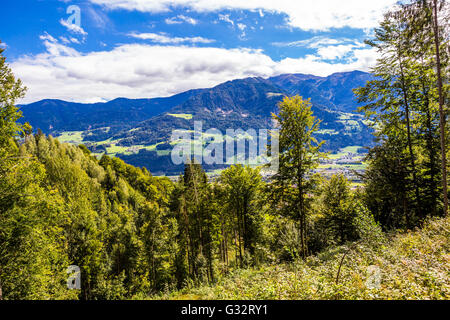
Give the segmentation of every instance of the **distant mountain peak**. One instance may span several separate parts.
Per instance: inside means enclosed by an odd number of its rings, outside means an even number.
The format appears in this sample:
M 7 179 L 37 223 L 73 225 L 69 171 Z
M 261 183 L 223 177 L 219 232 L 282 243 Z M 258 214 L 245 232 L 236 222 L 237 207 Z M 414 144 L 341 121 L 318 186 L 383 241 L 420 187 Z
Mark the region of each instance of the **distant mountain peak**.
M 48 99 L 20 107 L 24 116 L 21 121 L 28 121 L 35 130 L 40 129 L 55 136 L 65 132 L 80 137 L 77 143 L 84 143 L 94 150 L 123 150 L 118 156 L 136 166 L 147 166 L 151 171 L 170 170 L 170 156 L 159 156 L 157 151 L 148 151 L 158 145 L 168 146 L 173 130 L 193 130 L 195 121 L 202 121 L 204 130 L 214 128 L 224 132 L 229 129 L 269 129 L 273 126 L 271 114 L 277 112 L 277 106 L 284 96 L 299 95 L 306 99 L 311 98 L 314 115 L 322 120 L 321 131 L 317 138 L 327 140 L 326 147 L 328 151 L 336 151 L 346 146 L 367 145 L 373 139 L 369 129 L 362 121 L 361 116 L 352 112 L 358 107 L 352 89 L 363 86 L 372 75 L 359 71 L 338 73 L 325 77 L 303 74 L 284 74 L 266 79 L 259 77 L 251 77 L 224 82 L 212 88 L 190 90 L 167 98 L 137 99 L 129 99 L 120 97 L 105 103 L 84 104 Z M 128 155 L 128 148 L 139 148 L 143 148 L 136 154 Z
M 358 70 L 354 71 L 335 73 L 327 77 L 323 77 L 307 74 L 283 74 L 266 79 L 259 77 L 251 77 L 228 81 L 208 89 L 196 89 L 183 92 L 167 98 L 137 99 L 128 99 L 124 97 L 120 97 L 105 103 L 86 104 L 70 102 L 54 99 L 47 99 L 27 105 L 21 106 L 24 116 L 24 121 L 29 121 L 36 128 L 41 128 L 49 133 L 45 128 L 50 128 L 54 131 L 86 130 L 86 128 L 95 128 L 115 126 L 124 127 L 130 127 L 151 118 L 168 112 L 177 113 L 201 114 L 206 109 L 211 111 L 219 108 L 228 113 L 231 109 L 237 114 L 256 114 L 260 116 L 266 116 L 276 108 L 276 103 L 285 95 L 300 95 L 306 98 L 310 98 L 315 107 L 334 111 L 353 112 L 357 107 L 352 89 L 364 85 L 366 81 L 372 79 L 370 74 Z

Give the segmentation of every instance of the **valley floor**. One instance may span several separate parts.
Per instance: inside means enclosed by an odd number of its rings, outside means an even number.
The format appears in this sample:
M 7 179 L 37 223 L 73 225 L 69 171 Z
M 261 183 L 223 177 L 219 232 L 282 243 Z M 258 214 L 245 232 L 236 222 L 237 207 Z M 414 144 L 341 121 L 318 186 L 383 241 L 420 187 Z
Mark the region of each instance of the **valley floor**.
M 411 232 L 394 234 L 381 243 L 375 244 L 361 243 L 346 247 L 338 247 L 310 258 L 305 262 L 267 266 L 257 269 L 238 270 L 218 280 L 216 284 L 189 288 L 153 297 L 153 299 L 252 300 L 266 299 L 273 300 L 364 299 L 450 299 L 450 218 L 429 220 L 422 229 Z M 343 262 L 338 283 L 336 283 L 336 277 L 343 255 L 349 251 Z M 378 287 L 373 273 L 377 268 L 380 281 Z

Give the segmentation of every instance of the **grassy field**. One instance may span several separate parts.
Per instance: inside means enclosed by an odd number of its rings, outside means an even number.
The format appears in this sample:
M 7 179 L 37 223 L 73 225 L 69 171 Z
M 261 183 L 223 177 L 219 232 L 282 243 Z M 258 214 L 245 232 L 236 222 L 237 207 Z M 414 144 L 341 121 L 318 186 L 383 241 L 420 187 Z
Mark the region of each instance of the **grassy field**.
M 107 140 L 95 142 L 90 142 L 98 146 L 105 145 L 107 152 L 107 154 L 114 157 L 119 154 L 128 155 L 139 152 L 141 150 L 156 151 L 159 156 L 166 156 L 170 155 L 170 150 L 157 150 L 157 144 L 147 146 L 145 145 L 135 145 L 131 147 L 127 146 L 119 146 L 120 140 L 113 140 L 112 138 Z M 89 141 L 83 141 L 83 136 L 89 136 L 89 131 L 73 131 L 71 132 L 64 132 L 59 136 L 57 137 L 60 142 L 75 144 L 89 143 Z M 338 170 L 340 169 L 365 170 L 365 164 L 359 165 L 335 164 L 331 164 L 321 164 L 319 167 L 320 170 Z M 363 148 L 360 146 L 350 146 L 340 150 L 337 154 L 328 154 L 328 159 L 333 160 L 337 160 L 351 154 L 358 154 L 358 149 Z M 206 145 L 206 141 L 213 141 L 217 143 L 224 142 L 222 136 L 203 133 L 203 145 Z M 188 119 L 193 116 L 189 114 L 168 114 L 172 116 Z M 101 158 L 102 152 L 93 153 L 93 155 Z M 170 144 L 173 146 L 183 141 L 175 141 Z M 210 175 L 216 176 L 218 172 L 211 172 Z M 193 130 L 186 130 L 186 133 L 192 134 Z M 349 115 L 344 114 L 340 117 L 346 118 Z M 242 134 L 239 138 L 243 139 L 245 138 Z M 331 130 L 325 133 L 332 134 Z M 199 142 L 193 142 L 194 146 Z M 357 161 L 358 157 L 355 158 Z
M 360 300 L 383 299 L 394 300 L 417 299 L 450 299 L 450 218 L 429 220 L 422 229 L 411 232 L 394 234 L 375 242 L 363 242 L 356 245 L 337 247 L 297 263 L 275 265 L 243 270 L 237 270 L 222 278 L 212 285 L 190 286 L 180 291 L 169 292 L 151 298 L 158 299 L 219 299 L 256 300 L 265 299 L 274 300 L 355 299 Z M 345 252 L 349 252 L 342 264 L 339 281 L 336 281 L 339 265 Z M 379 281 L 378 285 L 373 285 L 373 274 L 377 274 Z
M 317 131 L 317 134 L 330 135 L 337 135 L 340 133 L 336 131 L 331 129 L 325 129 Z
M 64 132 L 60 135 L 56 137 L 61 143 L 81 144 L 83 141 L 83 131 L 67 131 L 69 132 Z
M 349 155 L 350 153 L 354 154 L 358 154 L 358 150 L 364 147 L 360 146 L 348 146 L 348 147 L 341 149 L 340 149 L 338 153 L 330 154 L 328 155 L 328 159 L 336 160 Z M 361 158 L 362 157 L 365 155 L 361 154 Z
M 187 120 L 191 120 L 193 117 L 193 115 L 191 114 L 167 114 L 170 116 L 183 119 Z

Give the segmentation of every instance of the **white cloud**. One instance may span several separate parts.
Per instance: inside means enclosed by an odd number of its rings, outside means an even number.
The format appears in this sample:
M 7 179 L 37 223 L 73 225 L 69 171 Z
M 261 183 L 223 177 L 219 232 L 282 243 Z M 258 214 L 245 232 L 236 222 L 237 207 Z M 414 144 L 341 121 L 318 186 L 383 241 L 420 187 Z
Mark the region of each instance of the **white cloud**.
M 47 42 L 44 42 L 47 41 L 50 43 L 57 43 L 58 41 L 52 36 L 46 32 L 38 38 L 43 41 L 46 46 L 47 44 Z
M 29 90 L 23 104 L 47 98 L 53 98 L 71 101 L 88 102 L 111 100 L 117 97 L 144 98 L 167 96 L 191 89 L 211 87 L 229 80 L 255 76 L 268 77 L 285 73 L 305 73 L 325 76 L 335 72 L 358 70 L 368 70 L 373 64 L 378 54 L 370 49 L 359 49 L 353 51 L 353 59 L 345 63 L 332 64 L 324 62 L 319 55 L 311 55 L 298 59 L 289 58 L 279 61 L 274 61 L 260 50 L 241 48 L 237 49 L 186 47 L 188 46 L 167 46 L 140 44 L 128 44 L 117 46 L 113 50 L 82 53 L 61 43 L 50 35 L 46 34 L 40 37 L 47 49 L 47 52 L 34 56 L 24 56 L 13 62 L 11 66 L 17 76 L 21 78 Z
M 246 34 L 245 30 L 247 27 L 248 26 L 242 23 L 237 23 L 237 25 L 238 29 L 242 32 L 241 33 L 239 36 L 240 39 L 242 40 L 246 40 Z
M 363 49 L 368 47 L 365 44 L 358 41 L 352 40 L 345 38 L 329 38 L 321 36 L 317 36 L 309 39 L 291 42 L 280 42 L 272 43 L 272 45 L 283 47 L 303 47 L 316 50 L 316 56 L 324 60 L 348 59 L 352 59 L 354 57 L 354 53 L 356 49 Z
M 245 24 L 239 23 L 238 22 L 237 27 L 242 31 L 244 31 L 247 27 Z
M 194 18 L 182 15 L 178 15 L 178 16 L 170 18 L 165 19 L 166 24 L 178 24 L 187 23 L 193 25 L 199 24 L 197 23 L 199 22 L 195 19 Z
M 89 5 L 83 7 L 83 14 L 84 14 L 88 16 L 90 21 L 95 27 L 100 29 L 103 30 L 110 30 L 115 27 L 111 19 L 109 19 L 108 15 L 100 10 L 95 10 Z
M 52 57 L 71 56 L 75 56 L 79 54 L 76 50 L 64 45 L 60 44 L 57 39 L 54 38 L 54 37 L 47 33 L 44 34 L 39 37 L 43 42 L 47 50 L 46 54 L 42 54 L 42 56 Z
M 322 36 L 317 36 L 315 37 L 303 40 L 288 42 L 276 42 L 272 43 L 272 45 L 282 47 L 303 47 L 316 49 L 326 45 L 334 45 L 341 44 L 343 43 L 353 41 L 348 39 L 343 39 L 329 38 Z
M 203 38 L 204 37 L 171 37 L 163 33 L 155 34 L 157 33 L 130 33 L 129 36 L 135 38 L 146 40 L 151 40 L 152 42 L 166 44 L 170 44 L 193 43 L 202 43 L 206 44 L 215 42 L 215 40 Z
M 229 23 L 234 26 L 234 21 L 230 19 L 230 15 L 228 14 L 219 14 L 219 20 L 224 21 L 228 23 Z
M 80 41 L 78 39 L 71 37 L 70 40 L 71 42 L 76 44 L 80 44 Z
M 293 73 L 311 74 L 321 76 L 327 76 L 333 73 L 340 72 L 345 72 L 357 70 L 364 71 L 370 71 L 370 68 L 373 67 L 378 56 L 377 52 L 371 49 L 354 50 L 354 57 L 346 63 L 330 63 L 324 62 L 321 58 L 314 55 L 309 55 L 304 58 L 297 59 L 287 58 L 279 62 L 276 69 L 276 74 Z
M 64 36 L 60 36 L 59 38 L 63 44 L 67 45 L 71 43 L 80 44 L 80 41 L 77 39 L 73 37 L 68 38 Z
M 65 37 L 63 36 L 62 36 L 58 38 L 60 38 L 60 39 L 63 43 L 64 44 L 70 44 L 71 41 Z
M 62 19 L 60 20 L 60 24 L 67 28 L 70 32 L 84 36 L 87 36 L 88 33 L 81 27 L 77 25 L 72 23 L 68 23 L 66 20 Z
M 354 49 L 359 47 L 361 46 L 350 44 L 348 45 L 344 45 L 330 46 L 320 47 L 317 51 L 317 53 L 322 59 L 329 60 L 341 59 L 352 53 Z
M 182 7 L 194 10 L 200 12 L 216 12 L 222 10 L 231 10 L 235 9 L 252 10 L 261 10 L 286 14 L 288 18 L 287 21 L 290 26 L 299 28 L 305 30 L 327 30 L 334 28 L 352 27 L 353 28 L 364 29 L 376 27 L 384 12 L 387 8 L 395 4 L 398 0 L 378 0 L 374 1 L 360 0 L 316 0 L 312 1 L 308 0 L 248 0 L 244 1 L 240 0 L 89 0 L 93 3 L 105 6 L 110 9 L 117 9 L 134 10 L 148 12 L 169 12 L 176 7 Z

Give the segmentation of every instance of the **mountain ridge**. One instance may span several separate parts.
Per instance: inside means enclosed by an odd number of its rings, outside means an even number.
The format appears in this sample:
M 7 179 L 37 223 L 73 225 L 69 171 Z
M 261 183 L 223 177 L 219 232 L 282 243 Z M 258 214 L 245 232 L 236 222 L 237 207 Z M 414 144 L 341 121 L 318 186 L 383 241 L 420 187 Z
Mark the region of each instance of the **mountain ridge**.
M 107 102 L 87 103 L 71 102 L 58 99 L 44 99 L 28 104 L 19 105 L 24 116 L 24 118 L 29 119 L 36 124 L 36 128 L 39 128 L 47 133 L 58 130 L 72 130 L 71 121 L 68 121 L 64 127 L 59 127 L 57 123 L 49 123 L 58 119 L 49 119 L 47 113 L 45 116 L 36 109 L 41 109 L 49 104 L 55 107 L 69 107 L 70 118 L 63 114 L 65 120 L 69 118 L 73 120 L 79 110 L 73 107 L 78 107 L 83 111 L 87 111 L 91 118 L 93 114 L 103 113 L 107 107 L 111 114 L 120 111 L 110 107 L 122 107 L 125 103 L 127 107 L 134 107 L 130 110 L 129 108 L 125 111 L 130 112 L 142 111 L 142 114 L 134 114 L 134 119 L 125 118 L 124 122 L 139 122 L 167 111 L 171 108 L 181 104 L 191 96 L 228 84 L 241 81 L 250 81 L 253 79 L 257 79 L 269 82 L 283 90 L 290 95 L 294 95 L 298 94 L 306 98 L 311 98 L 312 102 L 323 107 L 330 107 L 323 103 L 322 99 L 318 99 L 317 92 L 310 90 L 311 86 L 319 84 L 323 85 L 324 80 L 336 78 L 339 76 L 357 74 L 366 76 L 367 80 L 371 78 L 370 74 L 360 71 L 352 71 L 350 72 L 344 72 L 334 73 L 327 77 L 323 77 L 306 74 L 283 74 L 278 76 L 266 78 L 258 77 L 251 77 L 227 81 L 211 88 L 194 89 L 183 92 L 167 97 L 135 99 L 120 97 L 114 99 Z M 105 123 L 88 123 L 92 126 L 100 126 Z M 336 110 L 339 111 L 354 111 L 344 107 L 345 110 Z M 154 106 L 153 110 L 148 110 L 148 106 Z M 57 113 L 62 110 L 50 110 L 52 112 Z M 157 108 L 163 103 L 167 104 L 161 108 Z M 41 118 L 35 117 L 41 113 Z M 301 84 L 305 88 L 298 88 Z M 287 78 L 292 80 L 286 83 Z M 123 119 L 122 113 L 119 119 Z M 87 129 L 87 127 L 82 127 L 82 129 Z
M 117 98 L 105 103 L 84 104 L 48 99 L 21 107 L 24 117 L 22 121 L 28 121 L 35 129 L 39 128 L 45 133 L 58 136 L 67 132 L 78 132 L 79 140 L 74 142 L 86 144 L 93 152 L 104 152 L 118 156 L 135 166 L 143 166 L 164 171 L 162 164 L 169 166 L 168 154 L 170 147 L 170 138 L 173 130 L 193 130 L 195 121 L 202 121 L 204 130 L 215 128 L 224 133 L 228 129 L 272 129 L 272 113 L 276 113 L 278 104 L 285 96 L 298 95 L 311 99 L 312 107 L 315 116 L 322 121 L 321 130 L 317 134 L 317 138 L 326 142 L 324 150 L 334 152 L 349 146 L 370 146 L 373 139 L 370 129 L 366 125 L 362 116 L 353 112 L 358 107 L 352 89 L 363 85 L 373 77 L 369 74 L 359 71 L 332 74 L 327 77 L 299 74 L 285 74 L 270 78 L 252 77 L 227 81 L 211 88 L 189 90 L 170 97 L 146 99 L 137 99 Z

